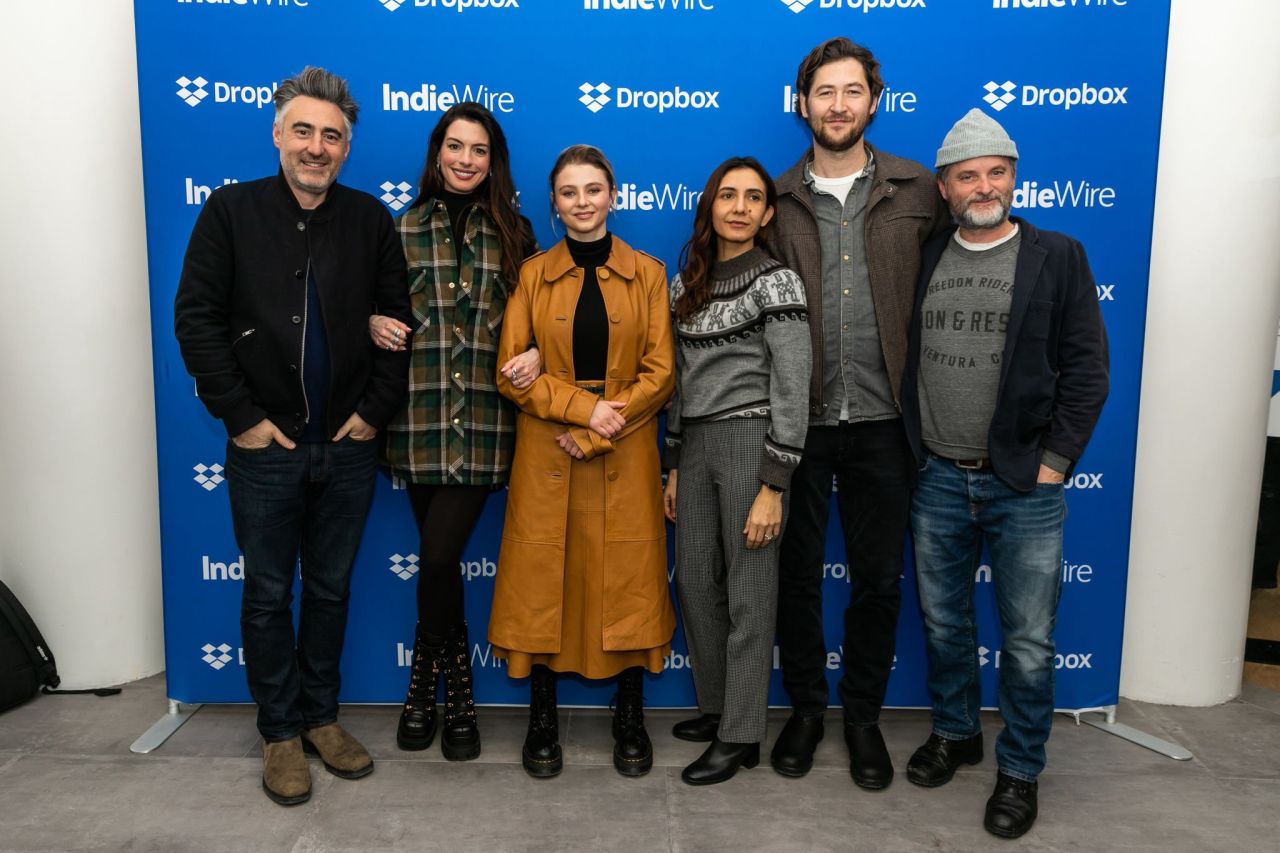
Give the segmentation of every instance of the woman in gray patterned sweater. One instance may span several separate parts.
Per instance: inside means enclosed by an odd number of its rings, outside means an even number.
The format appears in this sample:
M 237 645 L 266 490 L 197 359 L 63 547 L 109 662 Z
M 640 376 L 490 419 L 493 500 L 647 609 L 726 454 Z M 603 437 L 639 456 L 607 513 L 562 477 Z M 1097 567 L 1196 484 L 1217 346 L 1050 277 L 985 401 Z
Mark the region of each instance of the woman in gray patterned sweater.
M 675 725 L 675 737 L 711 744 L 681 775 L 688 784 L 714 784 L 731 778 L 739 767 L 755 767 L 764 736 L 776 609 L 778 544 L 786 514 L 785 492 L 805 444 L 811 353 L 803 284 L 798 275 L 771 257 L 765 248 L 767 227 L 774 214 L 777 189 L 755 158 L 727 159 L 712 173 L 697 207 L 693 235 L 682 254 L 681 271 L 671 284 L 671 303 L 676 336 L 677 389 L 668 413 L 663 464 L 669 471 L 665 495 L 666 516 L 676 524 L 676 580 L 701 716 Z

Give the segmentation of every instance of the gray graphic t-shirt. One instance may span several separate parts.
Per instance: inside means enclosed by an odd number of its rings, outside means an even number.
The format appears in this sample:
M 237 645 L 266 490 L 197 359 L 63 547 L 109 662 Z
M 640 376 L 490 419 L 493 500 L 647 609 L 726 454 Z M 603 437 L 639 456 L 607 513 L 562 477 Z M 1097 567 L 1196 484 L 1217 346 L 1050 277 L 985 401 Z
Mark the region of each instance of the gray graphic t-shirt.
M 987 457 L 987 436 L 995 407 L 1009 316 L 1020 234 L 1015 232 L 1011 238 L 989 249 L 971 250 L 953 238 L 943 253 L 930 282 L 922 305 L 919 383 L 923 441 L 928 449 L 944 458 L 963 459 Z

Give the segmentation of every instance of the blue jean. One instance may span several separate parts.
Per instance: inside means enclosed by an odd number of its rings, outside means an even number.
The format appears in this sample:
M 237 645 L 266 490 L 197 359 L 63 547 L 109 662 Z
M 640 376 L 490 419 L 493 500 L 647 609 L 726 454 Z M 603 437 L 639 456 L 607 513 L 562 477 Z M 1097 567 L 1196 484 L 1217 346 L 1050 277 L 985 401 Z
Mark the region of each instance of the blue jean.
M 979 733 L 980 683 L 973 591 L 984 539 L 991 557 L 991 572 L 1004 646 L 993 661 L 997 667 L 998 703 L 1005 727 L 996 742 L 999 770 L 1020 779 L 1033 782 L 1043 770 L 1054 705 L 1054 630 L 1061 583 L 1062 535 L 1065 512 L 1063 484 L 1040 484 L 1029 494 L 1010 489 L 992 470 L 970 471 L 959 469 L 950 461 L 931 455 L 919 475 L 911 515 L 920 601 L 926 628 L 928 675 L 934 733 L 956 741 Z
M 352 568 L 374 491 L 377 442 L 346 439 L 336 443 L 299 443 L 292 452 L 275 443 L 261 450 L 244 450 L 228 441 L 226 466 L 234 533 L 244 559 L 244 583 L 241 613 L 241 630 L 249 692 L 258 706 L 258 729 L 266 741 L 280 741 L 337 719 L 340 682 L 339 666 L 344 642 Z M 294 579 L 300 569 L 302 594 L 296 639 L 291 610 Z

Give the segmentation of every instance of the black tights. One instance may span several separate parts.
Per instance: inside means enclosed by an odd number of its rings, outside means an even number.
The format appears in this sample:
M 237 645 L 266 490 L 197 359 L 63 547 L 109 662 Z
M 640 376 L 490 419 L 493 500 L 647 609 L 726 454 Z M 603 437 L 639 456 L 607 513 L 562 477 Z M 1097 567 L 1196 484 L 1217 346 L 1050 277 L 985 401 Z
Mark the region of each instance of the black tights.
M 433 643 L 441 642 L 464 618 L 464 598 L 460 567 L 462 552 L 481 513 L 490 490 L 489 486 L 439 485 L 425 485 L 409 483 L 407 489 L 420 534 L 419 564 L 420 570 L 416 592 L 418 617 L 422 630 Z

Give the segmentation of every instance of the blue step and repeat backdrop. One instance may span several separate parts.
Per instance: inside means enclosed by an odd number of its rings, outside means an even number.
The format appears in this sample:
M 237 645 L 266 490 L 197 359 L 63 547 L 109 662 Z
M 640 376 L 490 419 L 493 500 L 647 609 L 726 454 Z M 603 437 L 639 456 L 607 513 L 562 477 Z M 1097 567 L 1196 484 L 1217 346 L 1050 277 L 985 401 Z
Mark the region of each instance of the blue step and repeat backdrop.
M 792 109 L 795 68 L 808 49 L 825 38 L 844 34 L 871 48 L 882 63 L 886 87 L 868 136 L 879 147 L 929 164 L 949 125 L 975 105 L 1003 122 L 1022 151 L 1014 206 L 1036 226 L 1068 232 L 1087 245 L 1112 346 L 1113 390 L 1093 443 L 1070 483 L 1057 663 L 1058 707 L 1077 710 L 1117 702 L 1142 341 L 1169 9 L 1169 0 L 186 0 L 139 0 L 135 3 L 158 421 L 166 647 L 169 697 L 186 702 L 247 702 L 237 615 L 244 567 L 230 528 L 224 470 L 225 433 L 196 400 L 172 333 L 172 304 L 187 238 L 201 206 L 220 185 L 275 173 L 279 157 L 271 142 L 272 88 L 309 63 L 347 76 L 363 109 L 341 182 L 379 197 L 394 215 L 414 201 L 429 132 L 443 110 L 459 100 L 478 100 L 494 111 L 508 135 L 521 200 L 543 246 L 553 243 L 545 176 L 557 152 L 570 143 L 596 143 L 611 157 L 621 186 L 610 228 L 674 270 L 705 177 L 726 156 L 751 153 L 777 174 L 802 156 L 808 130 Z M 382 475 L 355 571 L 342 694 L 345 702 L 401 701 L 413 635 L 417 538 L 405 493 Z M 528 688 L 509 679 L 485 640 L 505 495 L 495 492 L 462 561 L 479 701 L 523 704 Z M 922 626 L 909 567 L 888 705 L 927 706 Z M 840 615 L 850 591 L 846 555 L 833 522 L 825 567 L 825 622 L 832 684 L 841 667 Z M 647 686 L 651 706 L 695 704 L 683 634 L 677 630 L 666 671 Z M 985 564 L 977 573 L 984 701 L 993 705 L 1000 644 Z M 571 679 L 560 694 L 565 704 L 605 704 L 613 688 Z M 787 704 L 776 667 L 771 703 Z

